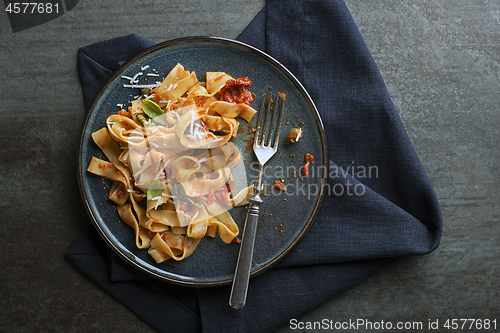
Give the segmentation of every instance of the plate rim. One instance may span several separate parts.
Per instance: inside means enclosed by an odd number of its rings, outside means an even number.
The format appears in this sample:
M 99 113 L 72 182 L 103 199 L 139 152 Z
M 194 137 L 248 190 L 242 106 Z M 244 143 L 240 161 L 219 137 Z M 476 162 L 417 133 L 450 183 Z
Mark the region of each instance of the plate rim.
M 174 273 L 170 273 L 171 276 L 163 275 L 146 268 L 121 250 L 106 234 L 92 210 L 85 189 L 83 177 L 84 170 L 82 166 L 84 142 L 86 130 L 97 103 L 108 87 L 119 75 L 125 68 L 150 53 L 178 44 L 210 43 L 229 44 L 245 51 L 249 51 L 253 54 L 269 62 L 276 67 L 296 86 L 308 105 L 310 110 L 314 110 L 313 117 L 319 130 L 319 135 L 321 143 L 321 152 L 324 159 L 321 180 L 321 187 L 316 201 L 307 222 L 300 232 L 285 249 L 266 264 L 251 271 L 250 277 L 252 278 L 262 273 L 276 264 L 289 254 L 291 250 L 297 246 L 310 229 L 316 218 L 322 205 L 325 194 L 324 184 L 326 184 L 329 159 L 327 141 L 324 126 L 319 112 L 313 100 L 301 82 L 280 62 L 260 49 L 240 41 L 221 37 L 195 36 L 189 36 L 164 41 L 147 48 L 123 63 L 114 71 L 100 88 L 98 92 L 94 97 L 81 127 L 77 169 L 79 190 L 87 212 L 94 226 L 107 245 L 122 259 L 140 271 L 158 279 L 182 286 L 193 287 L 209 287 L 226 285 L 231 283 L 234 278 L 206 282 L 194 281 L 173 278 Z

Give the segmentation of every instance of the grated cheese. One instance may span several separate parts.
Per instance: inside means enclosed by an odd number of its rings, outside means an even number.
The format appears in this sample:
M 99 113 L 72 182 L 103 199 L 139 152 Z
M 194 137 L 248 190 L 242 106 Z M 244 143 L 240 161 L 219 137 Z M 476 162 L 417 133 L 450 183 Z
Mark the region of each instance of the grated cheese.
M 159 86 L 158 82 L 155 84 L 145 84 L 147 85 L 124 84 L 123 87 L 128 88 L 154 88 Z
M 132 77 L 126 76 L 125 75 L 121 76 L 123 79 L 129 80 L 130 84 L 138 83 L 139 82 L 138 77 L 139 76 L 143 75 L 143 73 L 141 72 L 137 73 Z
M 143 75 L 143 73 L 141 72 L 139 72 L 135 74 L 133 78 L 134 83 L 135 82 L 138 81 L 137 78 L 139 76 Z
M 121 75 L 121 78 L 126 79 L 132 82 L 133 81 L 135 80 L 131 77 L 123 75 L 122 77 Z

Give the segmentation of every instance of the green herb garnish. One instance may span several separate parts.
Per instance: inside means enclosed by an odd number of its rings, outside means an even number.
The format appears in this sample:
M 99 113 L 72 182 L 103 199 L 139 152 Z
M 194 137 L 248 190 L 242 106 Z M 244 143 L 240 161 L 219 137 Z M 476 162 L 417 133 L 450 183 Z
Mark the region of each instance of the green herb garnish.
M 186 194 L 182 186 L 179 186 L 179 189 L 177 186 L 173 186 L 175 187 L 171 188 L 172 194 L 174 194 L 179 199 L 187 202 L 199 208 L 203 208 L 203 205 L 190 197 Z
M 199 208 L 203 208 L 203 205 L 197 202 L 196 202 L 192 199 L 186 195 L 181 198 L 186 199 L 186 201 L 188 201 L 193 205 Z
M 157 179 L 154 181 L 153 181 L 147 190 L 147 199 L 148 201 L 159 196 L 163 193 L 166 188 L 166 185 L 162 182 Z
M 163 117 L 159 117 L 161 116 L 165 114 L 165 113 L 160 107 L 160 106 L 153 101 L 145 99 L 141 101 L 141 106 L 146 115 L 147 115 L 156 122 L 163 125 L 166 125 L 166 119 Z
M 136 114 L 136 116 L 137 120 L 138 120 L 142 123 L 144 127 L 150 127 L 151 125 L 147 119 L 141 114 Z

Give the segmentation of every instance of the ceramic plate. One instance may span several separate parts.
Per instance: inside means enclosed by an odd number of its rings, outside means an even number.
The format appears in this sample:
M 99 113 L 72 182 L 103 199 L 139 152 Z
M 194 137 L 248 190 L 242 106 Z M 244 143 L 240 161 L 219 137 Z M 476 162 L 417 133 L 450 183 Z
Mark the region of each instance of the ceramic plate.
M 113 74 L 97 96 L 86 119 L 81 139 L 79 157 L 79 180 L 84 203 L 97 230 L 118 255 L 138 269 L 161 279 L 188 286 L 208 286 L 228 284 L 232 281 L 239 249 L 239 244 L 226 244 L 217 236 L 203 238 L 195 252 L 188 258 L 179 262 L 171 260 L 158 264 L 148 255 L 147 250 L 136 249 L 132 228 L 120 221 L 115 204 L 107 199 L 111 183 L 86 171 L 92 156 L 106 159 L 92 140 L 91 134 L 103 127 L 108 116 L 117 112 L 122 104 L 126 107 L 141 91 L 136 88 L 124 88 L 128 82 L 121 76 L 132 77 L 139 72 L 144 72 L 139 78 L 141 84 L 151 84 L 162 80 L 178 62 L 187 70 L 194 71 L 201 81 L 207 71 L 223 71 L 234 77 L 248 77 L 252 82 L 251 90 L 257 97 L 252 106 L 258 110 L 263 94 L 282 92 L 286 94 L 284 121 L 280 134 L 282 138 L 277 154 L 269 161 L 264 178 L 266 195 L 262 207 L 252 267 L 252 276 L 262 273 L 288 254 L 306 233 L 315 219 L 323 198 L 323 185 L 326 180 L 328 158 L 325 135 L 320 117 L 312 100 L 300 82 L 281 63 L 259 50 L 240 42 L 218 38 L 196 38 L 192 37 L 164 42 L 146 50 L 129 61 Z M 232 140 L 242 152 L 248 184 L 254 183 L 257 172 L 257 161 L 249 143 L 253 138 L 248 123 L 239 118 L 241 128 L 237 138 Z M 289 130 L 300 127 L 304 134 L 299 143 L 285 146 L 284 139 Z M 301 177 L 300 172 L 306 151 L 315 157 L 309 177 Z M 242 232 L 247 211 L 240 206 L 229 211 Z M 281 178 L 287 187 L 287 192 L 272 190 L 272 183 Z M 251 125 L 255 125 L 257 117 L 252 117 Z M 146 73 L 156 73 L 160 76 L 147 76 Z

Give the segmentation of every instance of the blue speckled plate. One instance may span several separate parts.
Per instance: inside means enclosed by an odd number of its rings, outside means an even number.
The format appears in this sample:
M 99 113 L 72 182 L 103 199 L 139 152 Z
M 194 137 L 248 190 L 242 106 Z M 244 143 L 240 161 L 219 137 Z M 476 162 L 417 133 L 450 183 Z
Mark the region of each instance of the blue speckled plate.
M 143 68 L 143 72 L 158 73 L 159 77 L 141 75 L 140 84 L 154 83 L 166 76 L 177 63 L 181 63 L 188 71 L 195 71 L 200 80 L 207 71 L 223 71 L 234 77 L 249 77 L 253 84 L 250 90 L 258 96 L 252 105 L 258 110 L 263 93 L 285 92 L 286 96 L 284 122 L 281 132 L 282 138 L 278 152 L 267 164 L 276 168 L 268 168 L 264 178 L 266 195 L 261 210 L 262 219 L 259 224 L 252 269 L 252 276 L 259 274 L 287 255 L 306 233 L 315 219 L 323 198 L 323 185 L 326 181 L 328 160 L 325 134 L 321 120 L 313 102 L 301 84 L 283 65 L 260 50 L 239 42 L 220 38 L 203 38 L 193 37 L 167 41 L 148 49 L 129 61 L 113 74 L 97 96 L 86 119 L 80 143 L 79 164 L 79 180 L 83 199 L 93 223 L 106 242 L 125 260 L 137 268 L 158 278 L 187 286 L 209 286 L 229 284 L 232 280 L 237 260 L 239 245 L 223 243 L 219 237 L 202 239 L 196 251 L 188 258 L 179 262 L 169 260 L 157 265 L 147 252 L 136 248 L 132 229 L 120 220 L 114 203 L 106 199 L 111 183 L 86 171 L 92 156 L 106 159 L 90 137 L 93 132 L 105 126 L 106 118 L 120 109 L 119 104 L 126 105 L 140 93 L 138 88 L 124 88 L 123 84 L 129 83 L 121 76 L 132 77 Z M 253 139 L 247 123 L 241 119 L 239 136 L 233 141 L 242 151 L 249 183 L 253 183 L 256 175 L 256 158 L 248 143 Z M 301 127 L 304 134 L 299 143 L 286 146 L 284 138 L 288 131 L 295 127 Z M 309 177 L 301 177 L 299 171 L 304 162 L 304 155 L 307 151 L 315 157 Z M 247 212 L 242 207 L 229 211 L 242 231 Z M 287 186 L 287 192 L 271 191 L 273 182 L 281 177 Z M 253 117 L 251 124 L 255 125 L 257 117 Z

